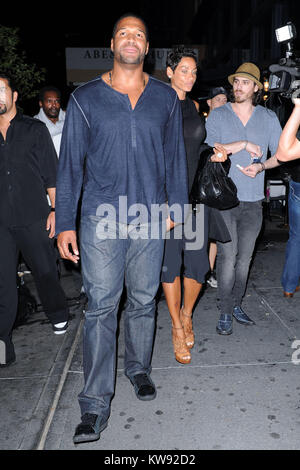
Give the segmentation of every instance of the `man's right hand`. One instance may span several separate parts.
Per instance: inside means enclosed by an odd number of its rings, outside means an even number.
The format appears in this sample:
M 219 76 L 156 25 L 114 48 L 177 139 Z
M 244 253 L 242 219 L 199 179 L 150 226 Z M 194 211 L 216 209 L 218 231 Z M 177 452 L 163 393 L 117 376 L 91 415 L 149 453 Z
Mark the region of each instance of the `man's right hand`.
M 166 220 L 166 232 L 168 232 L 174 228 L 176 224 L 174 223 L 170 217 L 169 215 L 168 218 Z
M 77 244 L 76 231 L 71 230 L 69 231 L 65 231 L 60 233 L 57 237 L 57 244 L 60 254 L 63 259 L 67 259 L 75 263 L 78 263 L 79 257 L 79 252 Z M 71 245 L 72 252 L 70 251 L 70 247 Z

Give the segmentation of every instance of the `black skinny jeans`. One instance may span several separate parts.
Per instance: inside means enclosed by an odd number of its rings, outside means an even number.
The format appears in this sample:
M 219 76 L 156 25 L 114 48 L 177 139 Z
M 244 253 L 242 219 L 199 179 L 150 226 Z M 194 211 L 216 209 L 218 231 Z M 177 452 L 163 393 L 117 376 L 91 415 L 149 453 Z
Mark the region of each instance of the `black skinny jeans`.
M 231 236 L 231 241 L 226 243 L 221 243 L 217 242 L 217 273 L 218 287 L 217 291 L 218 303 L 221 313 L 226 314 L 232 314 L 234 306 L 241 306 L 242 300 L 246 289 L 250 265 L 256 241 L 261 229 L 262 223 L 262 204 L 260 200 L 256 202 L 240 202 L 239 205 L 231 209 L 222 211 L 222 215 Z
M 68 309 L 66 297 L 59 280 L 57 268 L 57 256 L 54 246 L 53 240 L 49 239 L 46 229 L 46 220 L 42 220 L 29 226 L 23 227 L 5 227 L 0 225 L 0 340 L 5 343 L 6 353 L 6 358 L 5 362 L 9 362 L 15 358 L 15 354 L 11 336 L 12 328 L 16 318 L 18 301 L 17 280 L 17 265 L 20 251 L 26 263 L 31 270 L 35 281 L 37 290 L 46 315 L 52 324 L 67 321 L 68 317 Z

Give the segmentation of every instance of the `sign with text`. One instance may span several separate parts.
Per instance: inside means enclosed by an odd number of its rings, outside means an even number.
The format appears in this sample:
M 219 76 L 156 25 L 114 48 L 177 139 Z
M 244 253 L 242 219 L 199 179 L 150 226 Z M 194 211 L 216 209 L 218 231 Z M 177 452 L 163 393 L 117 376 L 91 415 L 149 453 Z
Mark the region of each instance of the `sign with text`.
M 105 71 L 110 70 L 113 66 L 113 54 L 110 48 L 79 48 L 66 48 L 66 59 L 67 79 L 68 83 L 76 83 L 85 82 L 94 78 Z M 166 79 L 165 74 L 166 63 L 167 55 L 170 49 L 166 48 L 153 48 L 150 49 L 145 62 L 146 69 L 148 68 L 153 75 Z M 202 59 L 203 55 L 201 50 L 204 49 L 200 46 L 192 49 L 194 50 L 198 61 Z

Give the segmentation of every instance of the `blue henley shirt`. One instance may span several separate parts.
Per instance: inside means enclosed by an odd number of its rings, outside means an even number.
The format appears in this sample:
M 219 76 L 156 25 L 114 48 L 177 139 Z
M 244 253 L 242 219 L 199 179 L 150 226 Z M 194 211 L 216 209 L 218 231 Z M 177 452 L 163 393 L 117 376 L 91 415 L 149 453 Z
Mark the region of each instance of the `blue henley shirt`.
M 75 230 L 78 201 L 83 187 L 81 215 L 96 215 L 100 204 L 109 204 L 115 207 L 119 222 L 129 223 L 135 219 L 119 211 L 119 196 L 126 196 L 128 208 L 134 204 L 142 204 L 147 207 L 149 220 L 141 221 L 150 223 L 151 205 L 168 202 L 169 207 L 176 203 L 181 206 L 181 212 L 172 217 L 175 222 L 184 222 L 184 204 L 188 204 L 187 164 L 183 138 L 181 109 L 177 94 L 170 86 L 151 76 L 134 109 L 132 107 L 128 95 L 120 93 L 109 86 L 100 77 L 78 88 L 71 94 L 67 109 L 61 144 L 57 178 L 56 205 L 56 234 L 68 230 Z

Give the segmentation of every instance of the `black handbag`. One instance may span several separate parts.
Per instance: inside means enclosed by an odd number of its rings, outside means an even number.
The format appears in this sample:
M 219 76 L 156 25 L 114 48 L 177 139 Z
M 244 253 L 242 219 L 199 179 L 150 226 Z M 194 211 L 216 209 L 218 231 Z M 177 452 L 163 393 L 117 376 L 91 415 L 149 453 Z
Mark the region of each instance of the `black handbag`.
M 198 166 L 193 183 L 190 196 L 191 202 L 194 205 L 201 203 L 220 210 L 229 209 L 239 204 L 239 201 L 237 197 L 237 189 L 234 183 L 228 174 L 231 164 L 230 158 L 223 162 L 213 162 L 209 159 L 214 153 L 212 147 L 207 147 L 201 152 L 200 156 Z

